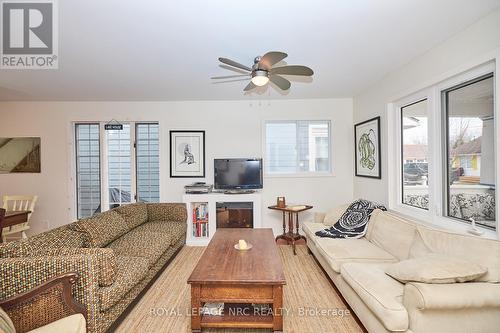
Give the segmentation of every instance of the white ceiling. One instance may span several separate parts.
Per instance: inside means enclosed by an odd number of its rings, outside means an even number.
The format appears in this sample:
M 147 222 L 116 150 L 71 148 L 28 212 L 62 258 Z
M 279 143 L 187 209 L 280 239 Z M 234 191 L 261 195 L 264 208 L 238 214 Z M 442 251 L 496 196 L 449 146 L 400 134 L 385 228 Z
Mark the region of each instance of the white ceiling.
M 310 83 L 293 81 L 290 91 L 283 95 L 273 87 L 252 95 L 262 98 L 311 98 L 350 97 L 359 93 L 402 65 L 470 25 L 500 5 L 500 0 L 329 0 L 288 1 L 268 0 L 239 1 L 231 0 L 199 1 L 189 0 L 179 1 L 151 0 L 147 1 L 109 0 L 59 1 L 59 70 L 0 70 L 0 100 L 222 100 L 251 98 L 243 93 L 245 82 L 212 84 L 210 76 L 237 74 L 219 67 L 217 57 L 226 57 L 250 66 L 254 57 L 271 50 L 288 52 L 289 56 L 286 60 L 289 64 L 303 64 L 311 67 L 316 72 Z

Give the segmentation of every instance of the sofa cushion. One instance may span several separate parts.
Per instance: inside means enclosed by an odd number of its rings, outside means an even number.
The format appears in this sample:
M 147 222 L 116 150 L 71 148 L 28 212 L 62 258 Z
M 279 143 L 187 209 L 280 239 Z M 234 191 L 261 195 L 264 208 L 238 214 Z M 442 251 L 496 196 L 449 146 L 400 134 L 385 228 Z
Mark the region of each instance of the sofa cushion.
M 332 269 L 337 273 L 341 271 L 341 266 L 346 263 L 355 262 L 395 262 L 398 260 L 389 253 L 378 247 L 364 238 L 356 239 L 342 239 L 320 238 L 316 240 L 316 245 L 322 254 L 328 261 L 331 265 Z
M 0 332 L 7 333 L 15 333 L 16 331 L 14 325 L 12 321 L 6 312 L 0 307 Z
M 141 257 L 147 259 L 150 268 L 154 265 L 164 252 L 168 249 L 171 244 L 171 236 L 167 233 L 157 233 L 138 230 L 137 227 L 110 244 L 107 246 L 115 251 L 116 255 L 137 257 Z
M 114 282 L 111 286 L 100 288 L 98 291 L 99 298 L 101 306 L 101 311 L 105 311 L 118 302 L 123 296 L 146 276 L 149 268 L 149 263 L 147 258 L 127 256 L 117 256 L 116 259 L 117 274 Z
M 129 230 L 128 226 L 122 216 L 115 211 L 111 210 L 103 213 L 97 214 L 89 218 L 83 219 L 76 222 L 71 225 L 74 230 L 85 233 L 86 237 L 86 245 L 89 247 L 103 247 L 124 234 Z
M 328 226 L 332 226 L 339 221 L 340 217 L 342 216 L 349 206 L 349 204 L 345 204 L 336 207 L 328 211 L 325 216 L 323 222 L 324 225 Z
M 400 260 L 408 259 L 409 251 L 416 232 L 416 225 L 391 213 L 378 210 L 371 214 L 372 215 L 370 223 L 371 225 L 371 229 L 367 237 L 372 243 L 380 247 L 392 255 Z
M 489 270 L 486 274 L 477 279 L 477 281 L 489 282 L 500 283 L 500 250 L 500 241 L 487 239 L 478 237 L 453 233 L 419 226 L 418 229 L 423 241 L 432 253 L 438 253 L 460 258 L 481 265 Z
M 88 257 L 97 262 L 99 268 L 98 279 L 99 286 L 109 286 L 115 281 L 116 268 L 115 255 L 113 250 L 108 248 L 56 248 L 50 249 L 41 249 L 35 254 L 32 256 L 67 256 L 80 255 Z
M 302 224 L 302 228 L 305 233 L 318 249 L 323 257 L 328 261 L 331 267 L 335 272 L 340 273 L 341 265 L 350 262 L 397 262 L 396 258 L 387 252 L 368 241 L 366 238 L 354 239 L 342 239 L 324 238 L 316 236 L 314 232 L 325 229 L 323 223 L 306 222 Z
M 460 258 L 445 255 L 435 254 L 429 254 L 420 258 L 408 259 L 389 265 L 386 270 L 387 274 L 392 277 L 403 283 L 412 282 L 435 283 L 446 283 L 465 282 L 474 280 L 485 274 L 487 270 L 479 265 Z
M 344 280 L 349 284 L 368 307 L 382 323 L 387 330 L 397 332 L 406 331 L 409 327 L 409 322 L 407 310 L 402 303 L 404 288 L 403 284 L 385 274 L 386 264 L 347 263 L 342 266 L 341 273 Z
M 178 221 L 187 222 L 187 214 L 186 205 L 183 203 L 147 203 L 148 217 L 149 221 Z
M 170 235 L 171 240 L 171 244 L 177 243 L 181 238 L 186 236 L 187 224 L 186 222 L 168 221 L 150 221 L 136 228 L 137 231 L 144 231 L 154 233 L 166 233 Z
M 87 327 L 85 318 L 82 313 L 77 313 L 72 315 L 67 316 L 41 327 L 39 327 L 28 332 L 29 333 L 55 333 L 53 332 L 62 333 L 87 333 Z
M 128 226 L 130 230 L 148 221 L 148 217 L 147 206 L 145 203 L 133 203 L 131 204 L 124 205 L 114 209 L 114 211 L 120 214 L 124 219 Z

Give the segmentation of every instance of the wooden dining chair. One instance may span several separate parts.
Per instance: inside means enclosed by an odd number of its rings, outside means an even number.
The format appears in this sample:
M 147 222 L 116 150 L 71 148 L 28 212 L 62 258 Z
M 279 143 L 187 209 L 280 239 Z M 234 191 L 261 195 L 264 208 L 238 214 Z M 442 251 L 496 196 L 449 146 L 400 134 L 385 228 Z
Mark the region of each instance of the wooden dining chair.
M 37 195 L 32 196 L 6 195 L 3 198 L 3 207 L 7 212 L 14 211 L 28 211 L 32 212 L 28 216 L 28 222 L 9 227 L 3 229 L 2 236 L 4 242 L 6 242 L 7 236 L 20 233 L 22 238 L 27 238 L 26 230 L 30 229 L 29 223 L 31 215 L 34 211 L 35 205 L 38 199 Z

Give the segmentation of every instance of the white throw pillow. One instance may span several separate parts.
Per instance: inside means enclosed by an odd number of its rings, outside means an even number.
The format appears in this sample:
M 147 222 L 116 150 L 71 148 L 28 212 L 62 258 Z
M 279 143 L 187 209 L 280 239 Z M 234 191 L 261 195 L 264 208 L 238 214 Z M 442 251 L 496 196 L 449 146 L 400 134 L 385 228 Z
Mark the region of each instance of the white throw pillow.
M 394 264 L 389 265 L 385 272 L 388 275 L 403 283 L 412 282 L 418 282 L 440 284 L 462 282 L 472 281 L 487 273 L 487 269 L 479 265 L 459 258 L 437 254 L 428 254 L 421 257 L 404 260 Z
M 336 207 L 327 212 L 322 223 L 327 226 L 332 226 L 336 223 L 337 223 L 340 218 L 345 211 L 346 211 L 350 204 L 345 204 Z

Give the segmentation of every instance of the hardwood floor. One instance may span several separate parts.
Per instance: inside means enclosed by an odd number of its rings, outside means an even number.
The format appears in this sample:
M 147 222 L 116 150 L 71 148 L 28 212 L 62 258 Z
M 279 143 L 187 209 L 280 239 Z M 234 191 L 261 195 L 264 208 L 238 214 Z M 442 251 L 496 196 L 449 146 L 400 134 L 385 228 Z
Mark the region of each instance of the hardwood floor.
M 293 255 L 291 246 L 279 246 L 280 252 L 284 267 L 287 284 L 284 288 L 284 307 L 288 313 L 284 311 L 284 333 L 315 333 L 319 332 L 328 333 L 341 332 L 356 333 L 364 331 L 349 313 L 346 314 L 347 308 L 313 258 L 307 254 L 306 246 L 297 246 L 297 256 Z M 170 332 L 174 333 L 191 332 L 189 312 L 190 304 L 190 288 L 186 281 L 204 251 L 205 247 L 189 247 L 185 246 L 182 250 L 116 330 L 120 333 L 131 332 Z M 230 329 L 206 329 L 202 332 L 219 333 L 266 333 L 270 330 Z M 315 309 L 329 311 L 329 314 L 316 315 Z M 309 313 L 305 316 L 304 309 L 308 309 Z

